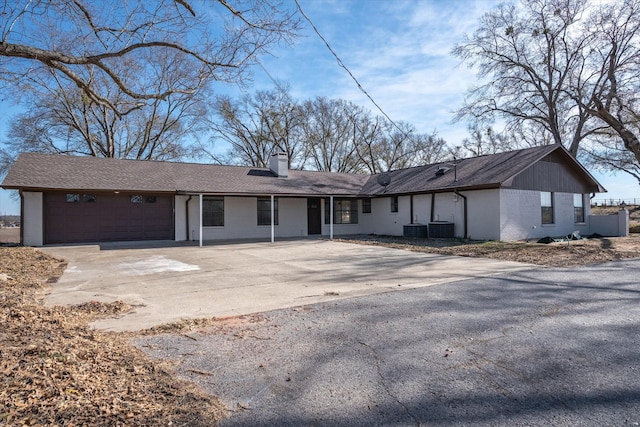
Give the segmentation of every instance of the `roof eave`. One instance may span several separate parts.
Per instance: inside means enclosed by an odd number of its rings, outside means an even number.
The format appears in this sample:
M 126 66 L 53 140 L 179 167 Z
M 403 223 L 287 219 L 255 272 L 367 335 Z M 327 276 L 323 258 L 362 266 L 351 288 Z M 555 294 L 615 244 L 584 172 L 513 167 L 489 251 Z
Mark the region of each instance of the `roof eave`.
M 497 182 L 487 183 L 472 185 L 455 185 L 432 189 L 428 189 L 417 191 L 407 191 L 397 192 L 391 191 L 383 193 L 374 193 L 370 194 L 362 193 L 357 196 L 362 197 L 369 197 L 373 198 L 378 197 L 414 195 L 429 194 L 448 193 L 458 191 L 466 191 L 501 188 L 501 183 Z

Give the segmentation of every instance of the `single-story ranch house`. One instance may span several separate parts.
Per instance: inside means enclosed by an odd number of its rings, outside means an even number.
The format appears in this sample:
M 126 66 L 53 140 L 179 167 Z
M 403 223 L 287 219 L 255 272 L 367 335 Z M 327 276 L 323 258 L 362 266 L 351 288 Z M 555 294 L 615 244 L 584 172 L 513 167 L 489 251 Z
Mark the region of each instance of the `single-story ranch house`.
M 3 181 L 2 188 L 19 190 L 21 199 L 22 244 L 35 246 L 64 243 L 149 240 L 203 241 L 222 239 L 270 239 L 317 235 L 327 236 L 357 234 L 398 235 L 465 238 L 483 240 L 516 240 L 565 235 L 578 231 L 582 234 L 620 235 L 617 215 L 611 218 L 590 216 L 590 194 L 607 191 L 561 145 L 545 146 L 398 170 L 373 176 L 310 171 L 288 170 L 286 155 L 274 155 L 268 168 L 128 160 L 29 153 L 21 154 Z

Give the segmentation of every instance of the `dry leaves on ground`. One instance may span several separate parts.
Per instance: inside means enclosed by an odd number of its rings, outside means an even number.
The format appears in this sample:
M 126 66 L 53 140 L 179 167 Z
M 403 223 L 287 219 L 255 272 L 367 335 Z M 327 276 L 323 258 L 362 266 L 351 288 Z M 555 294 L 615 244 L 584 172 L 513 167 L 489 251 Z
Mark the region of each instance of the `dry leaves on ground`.
M 189 383 L 176 379 L 170 365 L 149 359 L 131 344 L 126 334 L 95 331 L 87 326 L 88 322 L 100 317 L 122 313 L 129 309 L 128 305 L 118 302 L 109 304 L 94 302 L 68 307 L 43 305 L 43 297 L 47 284 L 61 275 L 66 265 L 31 248 L 16 247 L 12 248 L 0 247 L 0 425 L 36 425 L 156 426 L 167 425 L 212 426 L 224 417 L 225 411 L 221 403 Z
M 640 236 L 636 234 L 629 237 L 605 238 L 576 240 L 546 244 L 518 242 L 463 242 L 458 240 L 408 238 L 381 236 L 360 236 L 356 238 L 345 239 L 341 241 L 364 244 L 377 245 L 429 253 L 474 257 L 482 257 L 494 259 L 560 267 L 601 263 L 620 259 L 640 257 Z

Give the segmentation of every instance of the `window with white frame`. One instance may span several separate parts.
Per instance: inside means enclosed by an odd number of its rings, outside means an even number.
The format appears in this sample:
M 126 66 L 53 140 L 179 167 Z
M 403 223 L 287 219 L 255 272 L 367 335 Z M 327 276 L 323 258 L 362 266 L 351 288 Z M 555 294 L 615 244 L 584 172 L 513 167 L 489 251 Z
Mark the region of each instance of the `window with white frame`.
M 541 224 L 554 224 L 554 215 L 553 192 L 541 192 Z
M 574 194 L 574 223 L 584 223 L 585 221 L 584 198 L 583 194 Z

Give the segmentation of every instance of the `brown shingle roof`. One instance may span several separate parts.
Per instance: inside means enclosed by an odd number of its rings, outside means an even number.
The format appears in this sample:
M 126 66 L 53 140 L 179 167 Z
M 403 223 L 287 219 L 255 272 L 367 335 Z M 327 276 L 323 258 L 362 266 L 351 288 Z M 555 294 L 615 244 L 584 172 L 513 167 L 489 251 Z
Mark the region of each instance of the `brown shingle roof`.
M 67 190 L 166 192 L 245 194 L 334 195 L 357 195 L 368 178 L 364 175 L 290 170 L 288 178 L 277 178 L 268 169 L 248 167 L 114 159 L 30 153 L 22 153 L 18 158 L 7 175 L 2 186 L 8 188 Z
M 373 196 L 383 194 L 404 194 L 459 190 L 466 189 L 493 188 L 499 187 L 506 183 L 518 174 L 553 152 L 558 152 L 564 157 L 570 166 L 580 170 L 596 189 L 604 191 L 601 185 L 562 147 L 558 145 L 544 146 L 470 158 L 460 159 L 455 162 L 446 162 L 387 172 L 391 180 L 386 189 L 377 183 L 377 178 L 380 174 L 371 176 L 362 190 L 362 194 Z M 439 169 L 445 170 L 443 175 L 435 175 Z
M 455 166 L 449 162 L 404 169 L 388 172 L 391 182 L 386 189 L 377 183 L 378 174 L 370 176 L 351 174 L 289 170 L 289 178 L 278 178 L 267 169 L 236 166 L 113 159 L 30 153 L 21 154 L 7 175 L 1 186 L 10 189 L 29 189 L 115 191 L 264 195 L 269 194 L 311 196 L 335 195 L 340 196 L 375 196 L 385 194 L 406 194 L 482 188 L 495 188 L 506 184 L 518 174 L 546 156 L 556 151 L 565 158 L 569 166 L 578 170 L 597 189 L 605 191 L 595 179 L 561 146 L 552 145 L 458 160 Z M 435 173 L 443 167 L 449 170 L 439 176 Z

